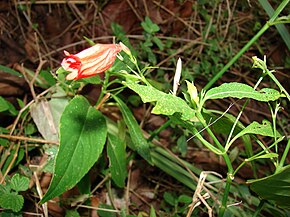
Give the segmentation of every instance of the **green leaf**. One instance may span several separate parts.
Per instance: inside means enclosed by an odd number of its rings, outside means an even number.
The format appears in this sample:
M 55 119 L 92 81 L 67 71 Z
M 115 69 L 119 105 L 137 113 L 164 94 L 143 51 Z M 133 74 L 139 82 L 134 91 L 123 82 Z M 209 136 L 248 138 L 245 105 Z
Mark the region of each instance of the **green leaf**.
M 258 134 L 264 136 L 274 137 L 274 131 L 273 133 L 272 123 L 267 120 L 263 120 L 261 124 L 255 121 L 253 122 L 244 129 L 239 133 L 236 135 L 239 136 L 246 134 Z M 277 133 L 277 137 L 281 137 L 280 133 L 278 131 Z
M 163 196 L 164 200 L 169 204 L 173 206 L 175 206 L 176 202 L 177 202 L 175 197 L 170 193 L 169 192 L 165 192 Z
M 236 139 L 246 134 L 256 134 L 264 136 L 274 137 L 274 134 L 271 122 L 267 121 L 268 120 L 263 120 L 261 124 L 255 121 L 246 127 L 235 136 L 233 138 L 226 146 L 225 149 L 227 150 Z M 281 135 L 277 130 L 277 137 L 281 137 Z
M 1 65 L 0 66 L 0 70 L 7 73 L 20 77 L 23 77 L 23 75 L 17 71 L 8 67 Z
M 75 210 L 66 210 L 66 212 L 65 217 L 80 217 L 80 214 Z
M 189 204 L 192 202 L 192 197 L 185 195 L 180 195 L 178 198 L 178 202 L 180 203 Z
M 153 41 L 158 47 L 161 51 L 164 50 L 164 46 L 162 42 L 158 37 L 154 36 L 152 39 Z
M 248 181 L 248 184 L 250 184 L 250 188 L 262 198 L 266 200 L 276 201 L 275 202 L 275 203 L 283 208 L 290 208 L 290 202 L 289 204 L 290 198 L 290 166 L 287 166 L 280 172 L 270 176 L 261 179 L 253 180 Z
M 99 204 L 99 208 L 101 208 L 104 210 L 97 210 L 97 214 L 101 217 L 115 217 L 118 215 L 114 212 L 111 212 L 114 211 L 113 207 L 109 205 L 105 204 Z M 110 211 L 111 209 L 112 211 Z
M 121 112 L 122 112 L 123 117 L 126 124 L 133 143 L 134 144 L 137 151 L 142 157 L 150 163 L 153 161 L 151 159 L 149 145 L 144 137 L 139 125 L 138 124 L 131 111 L 130 110 L 122 100 L 115 96 L 113 96 L 116 102 L 117 102 Z
M 18 113 L 18 112 L 12 104 L 1 96 L 0 97 L 0 112 L 7 111 L 12 115 L 17 115 Z
M 250 161 L 252 161 L 258 159 L 265 159 L 277 157 L 280 156 L 276 153 L 268 153 L 254 157 L 252 157 L 248 159 L 245 160 L 249 162 Z
M 145 22 L 141 22 L 141 25 L 146 32 L 150 34 L 154 34 L 154 33 L 159 31 L 160 29 L 158 25 L 152 22 L 150 18 L 147 15 L 145 18 Z
M 241 99 L 244 98 L 249 98 L 264 102 L 273 101 L 279 99 L 282 95 L 280 92 L 274 89 L 268 88 L 264 88 L 259 91 L 253 90 L 255 89 L 250 86 L 245 84 L 234 82 L 230 83 L 225 83 L 217 87 L 211 89 L 207 91 L 205 95 L 204 100 L 205 101 L 209 99 L 220 99 L 228 97 L 232 97 Z
M 106 139 L 107 134 L 106 121 L 102 114 L 89 104 L 89 103 L 83 96 L 75 96 L 66 107 L 61 117 L 60 124 L 60 146 L 56 157 L 54 173 L 49 189 L 41 201 L 43 203 L 74 187 L 96 162 L 102 152 Z
M 0 195 L 0 207 L 7 209 L 11 209 L 13 212 L 17 212 L 21 210 L 23 206 L 24 202 L 24 199 L 22 195 L 18 195 L 14 193 L 7 193 Z
M 181 113 L 181 119 L 184 120 L 192 120 L 195 116 L 195 111 L 188 106 L 186 102 L 182 99 L 171 94 L 167 94 L 160 91 L 151 86 L 140 85 L 135 83 L 126 83 L 127 86 L 138 94 L 141 98 L 144 103 L 149 102 L 156 102 L 156 106 L 152 109 L 152 113 L 156 114 L 171 115 L 175 114 L 176 113 Z
M 92 40 L 88 38 L 85 36 L 82 37 L 90 44 L 88 45 L 94 46 L 96 43 Z
M 8 170 L 7 169 L 10 165 L 13 160 L 15 153 L 15 149 L 11 150 L 10 154 L 6 160 L 4 165 L 3 166 L 2 170 L 4 171 Z M 18 165 L 21 161 L 25 155 L 25 153 L 24 148 L 20 148 L 17 154 L 17 158 L 13 165 L 11 169 Z
M 126 150 L 125 143 L 115 136 L 111 134 L 108 134 L 108 140 L 107 151 L 109 158 L 110 162 L 110 166 L 109 166 L 111 173 L 112 178 L 115 183 L 118 187 L 123 188 L 125 185 L 125 180 L 127 176 L 126 163 Z
M 0 184 L 0 196 L 2 194 L 9 193 L 11 190 L 10 184 L 8 183 L 5 184 L 7 185 Z
M 151 206 L 150 211 L 150 217 L 156 217 L 156 213 L 154 208 L 155 207 Z
M 8 102 L 1 96 L 0 97 L 0 112 L 2 112 L 8 110 L 9 108 Z
M 29 178 L 22 176 L 18 175 L 20 174 L 15 174 L 11 179 L 11 183 L 10 181 L 11 187 L 12 189 L 18 192 L 21 191 L 26 191 L 29 187 L 29 182 L 30 182 Z

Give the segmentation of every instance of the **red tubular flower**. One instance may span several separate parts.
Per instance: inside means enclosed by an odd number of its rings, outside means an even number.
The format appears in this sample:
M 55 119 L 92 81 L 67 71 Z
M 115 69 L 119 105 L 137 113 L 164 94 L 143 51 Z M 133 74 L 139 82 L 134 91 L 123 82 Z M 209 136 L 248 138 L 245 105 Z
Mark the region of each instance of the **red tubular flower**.
M 63 68 L 67 71 L 72 72 L 66 76 L 66 80 L 75 80 L 92 76 L 102 73 L 110 68 L 113 64 L 116 58 L 117 53 L 124 49 L 124 45 L 120 43 L 121 44 L 97 44 L 74 55 L 69 53 L 70 52 L 64 51 L 66 56 L 63 60 L 61 64 Z

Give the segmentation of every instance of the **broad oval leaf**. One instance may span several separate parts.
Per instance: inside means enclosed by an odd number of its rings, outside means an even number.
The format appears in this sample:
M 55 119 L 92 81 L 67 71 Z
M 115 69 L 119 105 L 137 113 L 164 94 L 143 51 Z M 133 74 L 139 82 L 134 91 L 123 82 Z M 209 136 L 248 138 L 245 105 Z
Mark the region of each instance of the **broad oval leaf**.
M 140 85 L 135 83 L 126 83 L 127 86 L 138 94 L 141 98 L 144 103 L 149 102 L 156 102 L 156 106 L 152 109 L 152 113 L 156 114 L 171 115 L 175 114 L 176 113 L 180 113 L 181 115 L 181 119 L 187 121 L 185 120 L 190 120 L 194 118 L 195 116 L 195 111 L 191 108 L 189 106 L 184 100 L 171 94 L 167 94 L 160 91 L 151 86 Z
M 107 134 L 106 121 L 102 114 L 89 104 L 89 103 L 83 96 L 77 96 L 73 99 L 72 99 L 66 107 L 61 117 L 60 124 L 60 146 L 56 158 L 54 172 L 52 180 L 48 190 L 41 201 L 43 203 L 59 195 L 75 186 L 94 164 L 98 159 L 103 149 L 106 139 Z
M 125 103 L 122 100 L 115 96 L 113 96 L 116 102 L 117 102 L 121 112 L 122 112 L 123 117 L 126 124 L 133 143 L 138 153 L 146 160 L 150 163 L 152 162 L 151 158 L 149 145 L 144 137 L 141 129 L 137 122 L 132 113 Z
M 117 137 L 111 134 L 108 134 L 108 140 L 107 151 L 109 158 L 110 162 L 110 166 L 109 166 L 111 173 L 112 178 L 114 182 L 118 187 L 123 188 L 125 185 L 125 180 L 127 176 L 126 161 L 126 152 L 125 150 L 126 148 L 124 140 L 123 142 Z
M 282 171 L 278 173 L 261 179 L 247 181 L 250 185 L 251 183 L 250 188 L 262 198 L 266 200 L 270 200 L 275 201 L 276 204 L 284 208 L 290 208 L 290 202 L 289 204 L 290 198 L 290 166 L 286 166 Z
M 217 87 L 211 89 L 207 91 L 205 95 L 204 100 L 205 101 L 209 99 L 219 99 L 229 97 L 239 98 L 240 99 L 245 98 L 249 98 L 254 99 L 258 101 L 265 101 L 263 102 L 273 101 L 279 99 L 282 95 L 280 92 L 274 89 L 268 88 L 264 88 L 258 91 L 256 90 L 252 87 L 248 85 L 241 83 L 233 82 L 231 83 L 225 83 Z
M 18 194 L 11 192 L 10 192 L 0 195 L 0 206 L 1 208 L 10 209 L 14 212 L 19 212 L 22 208 L 24 203 L 24 199 L 22 195 L 18 195 Z

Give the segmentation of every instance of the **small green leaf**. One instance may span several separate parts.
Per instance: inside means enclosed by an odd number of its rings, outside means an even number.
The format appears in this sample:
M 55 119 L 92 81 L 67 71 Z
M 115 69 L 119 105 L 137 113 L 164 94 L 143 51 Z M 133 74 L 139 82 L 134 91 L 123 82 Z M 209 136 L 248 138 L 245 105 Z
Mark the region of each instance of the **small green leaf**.
M 10 184 L 9 183 L 5 183 L 7 184 L 5 185 L 0 184 L 0 196 L 2 194 L 9 193 L 11 190 Z
M 125 180 L 127 176 L 126 163 L 126 150 L 125 143 L 115 136 L 111 134 L 109 134 L 108 139 L 107 151 L 110 161 L 110 166 L 109 166 L 113 180 L 118 187 L 123 188 L 125 185 Z
M 192 201 L 192 197 L 190 197 L 186 195 L 180 195 L 178 198 L 178 202 L 181 203 L 190 204 Z
M 17 71 L 8 67 L 1 65 L 0 66 L 0 70 L 7 73 L 20 77 L 23 77 L 23 75 Z
M 9 108 L 8 102 L 1 96 L 0 97 L 0 112 L 2 112 L 8 110 Z
M 231 83 L 225 83 L 217 87 L 211 89 L 207 91 L 205 95 L 204 100 L 205 101 L 209 99 L 220 99 L 228 97 L 232 97 L 241 99 L 244 98 L 249 98 L 264 102 L 273 101 L 279 99 L 282 95 L 280 92 L 274 89 L 268 88 L 264 88 L 259 91 L 253 90 L 255 89 L 250 86 L 242 83 L 233 82 Z
M 41 204 L 59 195 L 75 186 L 94 164 L 98 159 L 103 149 L 106 139 L 107 134 L 106 121 L 102 114 L 89 104 L 89 103 L 83 96 L 75 96 L 66 107 L 61 117 L 60 124 L 60 146 L 56 157 L 54 173 L 49 189 L 41 201 Z
M 151 86 L 140 85 L 135 83 L 126 83 L 127 86 L 138 94 L 141 98 L 144 103 L 149 102 L 156 102 L 156 106 L 152 109 L 152 113 L 156 114 L 171 115 L 175 114 L 176 113 L 181 113 L 181 119 L 184 120 L 190 120 L 194 118 L 195 116 L 195 111 L 189 107 L 187 103 L 182 99 L 171 94 L 167 94 L 160 91 Z
M 85 36 L 82 37 L 90 44 L 88 45 L 94 46 L 96 43 L 92 40 L 88 38 Z
M 65 217 L 80 217 L 80 214 L 75 210 L 66 210 L 66 212 Z
M 249 180 L 248 183 L 250 184 L 250 188 L 262 198 L 266 200 L 276 201 L 275 202 L 275 203 L 283 208 L 290 208 L 290 202 L 289 204 L 290 198 L 290 166 L 287 166 L 280 172 L 270 176 L 261 179 L 253 180 Z
M 170 193 L 169 192 L 165 192 L 163 196 L 164 200 L 169 204 L 173 206 L 175 206 L 176 202 L 176 198 Z
M 153 41 L 158 47 L 161 51 L 164 50 L 164 46 L 162 42 L 158 37 L 154 36 L 152 39 Z
M 276 153 L 268 153 L 254 157 L 252 157 L 246 160 L 249 161 L 247 162 L 252 161 L 258 159 L 267 159 L 276 157 L 280 156 Z
M 110 210 L 113 210 L 114 211 L 113 207 L 109 205 L 105 204 L 101 204 L 100 203 L 99 208 L 105 209 L 103 210 L 98 210 L 97 212 L 100 217 L 115 217 L 117 216 L 115 212 L 110 212 Z M 104 210 L 106 209 L 109 211 Z
M 24 199 L 22 195 L 18 195 L 15 193 L 6 193 L 1 195 L 0 196 L 0 207 L 7 209 L 11 209 L 14 212 L 19 212 L 22 208 L 24 203 Z
M 0 97 L 0 112 L 7 111 L 12 115 L 14 115 L 14 116 L 18 114 L 18 112 L 12 104 L 1 96 Z
M 121 112 L 122 112 L 123 117 L 126 124 L 133 143 L 134 144 L 137 151 L 142 157 L 150 163 L 153 161 L 151 159 L 149 145 L 144 137 L 139 125 L 138 124 L 131 111 L 130 110 L 122 100 L 115 96 L 113 96 L 116 102 L 117 102 Z
M 150 217 L 156 217 L 156 213 L 154 208 L 155 207 L 151 206 L 150 211 Z
M 182 155 L 183 156 L 185 156 L 187 152 L 187 144 L 186 137 L 183 135 L 179 137 L 177 141 L 177 145 L 178 149 Z
M 158 25 L 152 22 L 150 18 L 147 15 L 145 18 L 145 22 L 141 22 L 141 25 L 146 32 L 150 34 L 153 34 L 159 31 L 160 29 Z
M 11 183 L 10 181 L 11 187 L 12 189 L 18 192 L 21 191 L 26 191 L 29 187 L 29 182 L 30 182 L 29 178 L 22 176 L 18 175 L 20 174 L 15 174 L 11 179 Z
M 225 149 L 228 150 L 228 149 L 235 140 L 240 137 L 245 135 L 246 134 L 256 134 L 264 136 L 274 137 L 274 134 L 271 122 L 267 121 L 268 120 L 263 120 L 261 124 L 255 121 L 250 124 L 237 134 L 234 137 L 226 146 Z M 277 137 L 281 137 L 281 135 L 278 131 L 277 133 Z

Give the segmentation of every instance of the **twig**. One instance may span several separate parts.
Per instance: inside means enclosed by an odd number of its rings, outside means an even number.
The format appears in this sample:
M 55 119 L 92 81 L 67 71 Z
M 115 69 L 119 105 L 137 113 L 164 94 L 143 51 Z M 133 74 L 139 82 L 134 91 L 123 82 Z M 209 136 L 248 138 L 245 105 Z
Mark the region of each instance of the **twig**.
M 16 136 L 12 135 L 0 134 L 0 138 L 5 138 L 11 140 L 16 140 L 27 141 L 39 143 L 50 144 L 59 144 L 59 142 L 55 141 L 50 141 L 41 139 L 33 138 L 26 137 L 22 136 Z
M 72 4 L 86 4 L 94 2 L 93 0 L 68 0 L 70 1 L 66 0 L 36 0 L 34 1 L 20 1 L 16 3 L 19 5 L 23 5 L 40 4 L 67 4 L 68 2 Z
M 37 174 L 37 173 L 35 170 L 33 173 L 35 180 L 36 189 L 38 193 L 40 199 L 44 198 L 43 197 L 43 194 L 40 184 Z M 42 204 L 44 216 L 47 217 L 48 217 L 48 211 L 47 202 L 46 202 Z
M 83 205 L 79 205 L 79 207 L 86 208 L 90 209 L 103 211 L 116 213 L 120 213 L 122 211 L 117 210 L 109 209 L 102 208 L 89 206 Z
M 154 1 L 152 2 L 155 4 L 171 15 L 177 19 L 181 22 L 191 30 L 195 33 L 197 34 L 195 35 L 201 36 L 200 32 L 187 23 L 187 22 L 178 16 L 173 12 L 168 9 L 164 6 L 159 3 L 160 2 Z
M 143 21 L 143 18 L 142 17 L 137 11 L 132 4 L 130 0 L 126 0 L 126 1 L 129 5 L 131 9 L 139 20 L 142 21 Z
M 236 6 L 237 0 L 234 1 L 234 4 L 231 12 L 229 0 L 225 1 L 227 2 L 228 18 L 225 31 L 224 34 L 224 38 L 228 37 L 227 36 L 230 24 L 233 17 L 233 12 Z
M 130 184 L 131 180 L 132 168 L 133 161 L 132 159 L 129 163 L 129 169 L 128 173 L 127 184 L 125 193 L 125 197 L 126 211 L 127 216 L 129 213 L 129 200 Z

